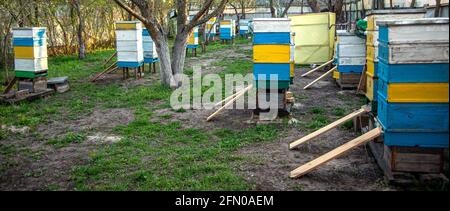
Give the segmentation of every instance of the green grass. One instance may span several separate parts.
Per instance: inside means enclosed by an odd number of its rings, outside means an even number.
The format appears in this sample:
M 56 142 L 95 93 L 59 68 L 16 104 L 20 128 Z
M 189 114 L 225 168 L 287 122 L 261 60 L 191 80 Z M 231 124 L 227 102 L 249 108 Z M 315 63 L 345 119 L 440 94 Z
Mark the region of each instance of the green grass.
M 48 143 L 46 144 L 52 145 L 56 148 L 62 148 L 67 146 L 71 144 L 79 144 L 86 140 L 87 137 L 86 134 L 80 133 L 76 133 L 70 132 L 65 135 L 65 136 L 58 138 L 52 138 L 46 142 Z

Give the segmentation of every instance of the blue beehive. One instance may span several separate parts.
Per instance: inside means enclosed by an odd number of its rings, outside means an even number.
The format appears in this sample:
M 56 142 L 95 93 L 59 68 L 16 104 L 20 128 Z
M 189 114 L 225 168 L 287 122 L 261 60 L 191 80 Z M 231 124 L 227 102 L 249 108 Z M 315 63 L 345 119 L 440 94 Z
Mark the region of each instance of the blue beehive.
M 399 21 L 379 21 L 379 37 L 378 68 L 379 72 L 378 91 L 378 119 L 384 130 L 384 141 L 387 146 L 425 147 L 448 148 L 449 113 L 448 104 L 449 100 L 448 93 L 448 54 L 448 18 L 439 18 L 435 19 L 415 19 Z
M 156 50 L 156 46 L 151 37 L 147 29 L 143 29 L 143 43 L 144 59 L 144 63 L 149 64 L 154 63 L 159 61 L 158 55 Z

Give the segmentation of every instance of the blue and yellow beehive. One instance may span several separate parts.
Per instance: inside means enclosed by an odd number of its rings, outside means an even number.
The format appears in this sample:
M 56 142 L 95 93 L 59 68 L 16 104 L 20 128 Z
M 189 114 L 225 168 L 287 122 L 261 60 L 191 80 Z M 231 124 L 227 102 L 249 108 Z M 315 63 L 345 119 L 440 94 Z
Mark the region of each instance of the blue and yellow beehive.
M 416 19 L 393 21 L 379 21 L 379 62 L 378 73 L 379 77 L 378 86 L 378 119 L 384 130 L 384 141 L 387 146 L 422 147 L 448 148 L 449 128 L 449 72 L 449 26 L 448 18 L 434 18 L 430 19 Z
M 401 10 L 373 10 L 368 13 L 368 23 L 366 41 L 366 54 L 367 52 L 366 61 L 366 91 L 365 95 L 370 101 L 377 102 L 378 98 L 377 96 L 378 88 L 378 74 L 379 62 L 378 60 L 379 44 L 378 40 L 379 36 L 379 32 L 378 21 L 388 20 L 392 19 L 395 20 L 399 20 L 419 18 L 423 18 L 426 12 L 422 9 L 403 9 Z M 371 109 L 375 112 L 376 108 Z
M 199 31 L 198 27 L 194 27 L 194 28 L 191 32 L 188 39 L 187 49 L 194 49 L 198 48 L 199 44 L 199 33 L 198 33 Z
M 232 40 L 233 36 L 232 25 L 232 20 L 224 20 L 220 22 L 220 39 L 223 40 Z
M 257 88 L 262 88 L 271 89 L 273 85 L 269 87 L 269 83 L 276 84 L 278 89 L 288 89 L 291 82 L 291 78 L 293 78 L 293 62 L 291 50 L 293 42 L 290 29 L 290 20 L 282 18 L 277 19 L 273 18 L 274 19 L 253 19 L 254 29 L 253 52 L 254 71 L 254 75 L 256 82 Z M 270 77 L 271 75 L 276 76 L 276 79 Z
M 150 35 L 150 34 L 147 29 L 143 29 L 143 34 L 142 32 L 143 38 L 143 45 L 144 59 L 144 63 L 149 64 L 154 63 L 159 61 L 159 58 L 156 50 L 156 46 Z
M 217 23 L 217 18 L 215 17 L 213 18 L 211 18 L 206 24 L 206 32 L 209 33 L 210 33 L 210 39 L 212 39 L 216 36 L 217 32 L 217 27 L 216 29 Z
M 120 22 L 116 22 L 116 41 L 117 59 L 118 61 L 117 66 L 121 68 L 136 68 L 142 66 L 144 62 L 143 36 L 142 24 L 138 21 L 122 21 Z
M 14 52 L 15 76 L 19 78 L 30 78 L 32 79 L 37 77 L 46 76 L 48 71 L 47 52 L 47 43 L 46 28 L 38 27 L 31 28 L 17 28 L 13 29 L 13 44 Z

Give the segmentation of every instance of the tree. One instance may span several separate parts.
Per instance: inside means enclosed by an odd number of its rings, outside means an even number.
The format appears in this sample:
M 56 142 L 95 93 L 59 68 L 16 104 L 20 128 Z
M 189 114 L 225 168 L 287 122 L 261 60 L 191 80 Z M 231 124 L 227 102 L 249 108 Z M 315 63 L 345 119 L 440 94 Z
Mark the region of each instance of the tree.
M 269 0 L 270 9 L 272 18 L 285 17 L 287 16 L 288 12 L 294 1 L 295 0 L 290 0 L 286 3 L 283 5 L 280 4 L 279 0 Z M 284 8 L 282 12 L 281 11 L 281 10 L 284 5 Z
M 113 0 L 122 8 L 142 22 L 149 31 L 152 38 L 155 42 L 160 60 L 160 72 L 161 82 L 165 85 L 175 88 L 179 86 L 178 82 L 174 76 L 183 72 L 186 53 L 187 40 L 190 33 L 194 27 L 205 23 L 210 19 L 217 16 L 225 7 L 229 0 L 206 0 L 200 5 L 195 5 L 200 8 L 189 23 L 188 18 L 188 0 L 168 0 L 164 1 L 156 0 L 130 0 L 139 10 L 135 10 L 130 7 L 122 0 Z M 171 8 L 175 8 L 177 12 L 177 31 L 174 46 L 171 54 L 169 49 L 168 34 L 168 14 Z
M 307 0 L 307 3 L 314 13 L 316 13 L 320 12 L 320 6 L 318 4 L 317 0 Z
M 84 39 L 83 35 L 85 27 L 85 22 L 81 13 L 80 4 L 79 0 L 72 0 L 71 3 L 74 10 L 78 19 L 77 35 L 78 43 L 78 58 L 80 59 L 84 59 L 86 56 L 86 48 Z

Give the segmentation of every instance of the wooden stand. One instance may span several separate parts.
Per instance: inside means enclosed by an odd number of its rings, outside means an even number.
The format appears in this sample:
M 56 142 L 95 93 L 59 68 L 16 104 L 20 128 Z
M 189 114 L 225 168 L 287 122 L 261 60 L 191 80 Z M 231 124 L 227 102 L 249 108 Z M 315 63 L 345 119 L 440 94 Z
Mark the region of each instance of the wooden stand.
M 354 89 L 358 88 L 359 82 L 360 84 L 361 73 L 340 73 L 340 76 L 338 80 L 336 80 L 338 86 L 342 89 Z

